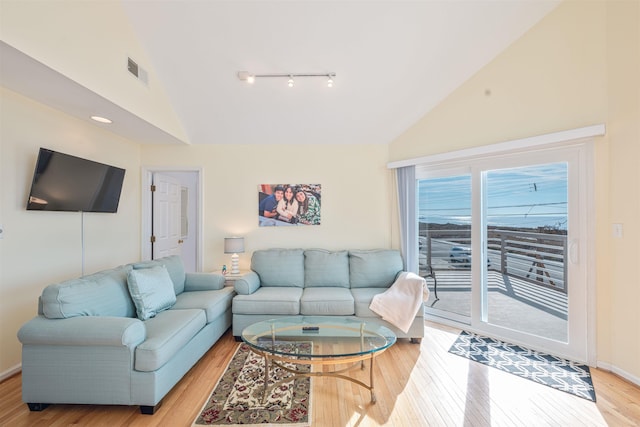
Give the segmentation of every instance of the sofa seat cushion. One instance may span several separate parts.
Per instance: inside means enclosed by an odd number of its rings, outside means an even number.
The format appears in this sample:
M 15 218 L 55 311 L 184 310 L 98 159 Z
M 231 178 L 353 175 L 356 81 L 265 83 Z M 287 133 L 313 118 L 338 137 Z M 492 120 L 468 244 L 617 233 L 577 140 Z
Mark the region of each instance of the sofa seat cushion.
M 362 318 L 375 317 L 379 318 L 380 316 L 369 309 L 372 300 L 375 295 L 383 293 L 388 289 L 385 288 L 357 288 L 355 289 L 350 289 L 355 301 L 355 315 Z M 419 310 L 415 317 L 424 317 L 424 310 Z
M 305 262 L 304 260 L 305 270 L 305 288 L 316 287 L 338 287 L 349 288 L 349 268 L 348 251 L 339 251 L 333 252 L 320 249 L 311 249 L 304 252 Z
M 204 311 L 200 309 L 185 309 L 183 310 L 171 310 L 163 311 L 153 318 L 144 321 L 146 329 L 146 340 L 135 349 L 135 371 L 154 371 L 162 367 L 196 335 L 206 324 L 206 316 Z
M 43 314 L 48 318 L 69 318 L 79 316 L 98 316 L 135 317 L 136 309 L 127 289 L 127 274 L 131 270 L 131 266 L 122 266 L 116 268 L 50 285 L 43 290 L 41 300 Z
M 235 314 L 250 314 L 273 315 L 296 315 L 300 313 L 300 299 L 304 289 L 295 288 L 261 287 L 254 293 L 247 295 L 237 295 L 233 298 L 232 311 Z
M 300 314 L 305 315 L 354 315 L 354 299 L 349 289 L 332 287 L 313 287 L 311 288 L 305 288 L 300 301 Z
M 205 311 L 207 323 L 211 323 L 231 307 L 233 297 L 235 293 L 232 287 L 225 287 L 219 290 L 197 291 L 186 291 L 177 296 L 177 300 L 171 310 L 182 309 L 201 309 Z
M 305 272 L 304 271 L 304 257 L 302 249 L 268 249 L 266 250 L 258 250 L 253 253 L 251 263 L 251 270 L 255 271 L 259 276 L 262 287 L 304 287 Z

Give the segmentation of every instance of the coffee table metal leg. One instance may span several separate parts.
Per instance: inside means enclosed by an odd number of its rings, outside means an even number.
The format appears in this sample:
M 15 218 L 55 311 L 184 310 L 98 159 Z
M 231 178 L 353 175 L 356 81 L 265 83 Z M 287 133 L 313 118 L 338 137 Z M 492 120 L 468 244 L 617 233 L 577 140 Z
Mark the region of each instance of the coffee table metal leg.
M 264 356 L 265 372 L 263 390 L 263 395 L 262 400 L 263 404 L 266 401 L 269 376 L 269 371 L 270 361 L 267 353 L 263 353 L 263 358 Z
M 374 390 L 374 376 L 373 372 L 374 368 L 374 357 L 371 357 L 370 362 L 370 381 L 371 403 L 376 403 L 376 398 Z

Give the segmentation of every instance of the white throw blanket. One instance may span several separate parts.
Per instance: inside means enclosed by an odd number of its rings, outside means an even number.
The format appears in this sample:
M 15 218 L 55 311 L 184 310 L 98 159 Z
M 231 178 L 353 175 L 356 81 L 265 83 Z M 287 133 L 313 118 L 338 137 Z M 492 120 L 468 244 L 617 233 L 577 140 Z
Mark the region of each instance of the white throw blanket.
M 384 292 L 374 296 L 369 307 L 372 311 L 381 316 L 386 321 L 397 327 L 404 332 L 407 333 L 418 311 L 422 306 L 423 301 L 427 301 L 429 294 L 425 279 L 414 273 L 408 272 L 403 272 L 394 283 Z

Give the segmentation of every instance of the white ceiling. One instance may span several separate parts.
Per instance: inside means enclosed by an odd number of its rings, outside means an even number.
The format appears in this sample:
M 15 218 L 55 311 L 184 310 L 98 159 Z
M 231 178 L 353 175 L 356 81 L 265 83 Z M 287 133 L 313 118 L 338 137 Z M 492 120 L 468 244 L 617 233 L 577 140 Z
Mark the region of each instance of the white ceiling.
M 156 71 L 158 81 L 148 82 L 163 86 L 191 144 L 311 144 L 390 143 L 559 4 L 560 0 L 438 0 L 404 1 L 258 0 L 168 0 L 162 1 L 120 0 L 151 63 L 139 66 Z M 108 130 L 143 143 L 183 143 L 178 139 L 5 44 L 0 41 L 0 84 L 85 120 L 97 105 L 117 118 Z M 293 88 L 287 87 L 287 79 L 259 79 L 251 86 L 236 77 L 239 70 L 257 74 L 284 73 L 336 73 L 334 88 L 328 88 L 324 78 L 299 78 Z M 40 81 L 56 84 L 34 84 Z
M 553 9 L 560 1 L 530 0 L 352 1 L 214 1 L 192 0 L 151 2 L 123 0 L 125 10 L 193 144 L 222 143 L 388 143 L 398 136 Z M 297 79 L 295 88 L 288 88 L 286 79 L 259 79 L 252 86 L 237 79 L 237 72 L 244 70 L 254 73 L 336 73 L 335 86 L 329 89 L 324 78 Z

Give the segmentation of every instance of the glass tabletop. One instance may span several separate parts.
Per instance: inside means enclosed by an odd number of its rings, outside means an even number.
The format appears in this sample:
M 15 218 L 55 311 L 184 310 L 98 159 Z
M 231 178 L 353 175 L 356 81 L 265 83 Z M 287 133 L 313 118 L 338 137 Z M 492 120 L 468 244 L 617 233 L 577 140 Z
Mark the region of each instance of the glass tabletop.
M 291 316 L 262 321 L 251 325 L 244 329 L 242 333 L 242 339 L 250 346 L 257 350 L 285 356 L 301 356 L 315 358 L 336 358 L 350 356 L 360 356 L 385 350 L 396 342 L 396 336 L 391 330 L 379 324 L 352 317 L 326 316 Z M 311 343 L 303 354 L 299 354 L 299 346 L 283 345 L 292 342 L 300 342 Z

